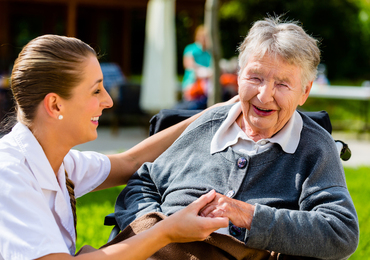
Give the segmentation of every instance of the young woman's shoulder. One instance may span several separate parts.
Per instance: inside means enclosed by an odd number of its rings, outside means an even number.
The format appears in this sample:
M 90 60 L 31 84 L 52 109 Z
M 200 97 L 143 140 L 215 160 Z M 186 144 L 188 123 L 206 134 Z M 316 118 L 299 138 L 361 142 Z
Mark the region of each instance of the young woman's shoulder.
M 18 145 L 16 141 L 10 134 L 6 135 L 0 139 L 0 169 L 3 165 L 16 164 L 21 164 L 25 161 L 25 157 Z
M 97 152 L 89 151 L 80 151 L 72 149 L 65 157 L 63 163 L 66 170 L 70 179 L 74 182 L 75 186 L 75 194 L 77 198 L 91 191 L 100 185 L 107 177 L 111 169 L 110 159 L 105 155 Z

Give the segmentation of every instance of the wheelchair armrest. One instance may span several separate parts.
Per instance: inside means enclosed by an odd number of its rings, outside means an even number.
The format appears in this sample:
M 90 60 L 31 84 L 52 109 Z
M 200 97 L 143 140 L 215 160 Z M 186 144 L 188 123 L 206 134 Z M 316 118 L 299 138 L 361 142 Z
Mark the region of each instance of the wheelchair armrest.
M 117 225 L 117 224 L 114 213 L 110 213 L 110 214 L 105 216 L 104 223 L 104 225 L 108 226 Z
M 119 234 L 120 230 L 120 229 L 117 223 L 115 218 L 114 213 L 109 213 L 111 214 L 106 215 L 104 221 L 104 225 L 109 226 L 113 226 L 112 230 L 110 234 L 107 242 L 110 242 L 112 240 Z

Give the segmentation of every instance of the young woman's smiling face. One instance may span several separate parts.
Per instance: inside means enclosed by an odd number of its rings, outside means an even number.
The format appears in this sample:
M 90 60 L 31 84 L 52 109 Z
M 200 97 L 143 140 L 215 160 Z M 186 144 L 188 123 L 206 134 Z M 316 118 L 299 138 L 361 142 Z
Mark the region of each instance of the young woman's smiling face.
M 103 109 L 112 107 L 113 102 L 103 85 L 103 75 L 97 58 L 91 55 L 86 60 L 82 65 L 83 67 L 82 80 L 79 85 L 72 90 L 72 99 L 64 100 L 65 112 L 63 115 L 64 126 L 66 136 L 74 143 L 73 146 L 79 144 L 91 141 L 97 138 L 97 129 L 99 117 L 101 116 Z
M 255 141 L 265 138 L 271 137 L 284 127 L 293 114 L 298 105 L 303 105 L 307 98 L 313 82 L 308 83 L 305 89 L 303 90 L 301 78 L 301 68 L 297 66 L 289 64 L 279 57 L 275 58 L 266 54 L 264 57 L 259 59 L 252 57 L 242 70 L 238 78 L 239 88 L 239 92 L 242 108 L 244 124 L 246 129 L 246 133 Z

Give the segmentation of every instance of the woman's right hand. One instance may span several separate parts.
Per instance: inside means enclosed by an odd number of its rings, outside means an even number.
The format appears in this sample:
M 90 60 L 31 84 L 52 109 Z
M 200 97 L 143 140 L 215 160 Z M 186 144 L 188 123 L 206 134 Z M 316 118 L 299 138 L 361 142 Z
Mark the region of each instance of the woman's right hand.
M 213 190 L 199 198 L 185 208 L 179 211 L 167 218 L 157 224 L 160 225 L 163 232 L 166 232 L 166 236 L 170 239 L 171 243 L 177 242 L 180 243 L 195 241 L 201 241 L 208 237 L 212 232 L 220 228 L 227 227 L 229 223 L 229 219 L 225 217 L 217 217 L 213 218 L 209 217 L 203 217 L 199 215 L 199 213 L 203 207 L 204 207 L 214 199 L 217 193 Z
M 226 217 L 203 217 L 199 215 L 200 210 L 215 199 L 216 191 L 212 190 L 195 201 L 185 208 L 159 222 L 149 229 L 121 242 L 104 248 L 94 252 L 83 254 L 79 254 L 76 259 L 100 260 L 105 259 L 113 260 L 118 259 L 122 259 L 122 254 L 127 259 L 145 260 L 161 248 L 170 243 L 180 243 L 204 240 L 209 234 L 218 229 L 223 227 L 227 227 L 230 220 Z M 43 260 L 69 260 L 74 258 L 68 254 L 55 253 L 39 258 Z

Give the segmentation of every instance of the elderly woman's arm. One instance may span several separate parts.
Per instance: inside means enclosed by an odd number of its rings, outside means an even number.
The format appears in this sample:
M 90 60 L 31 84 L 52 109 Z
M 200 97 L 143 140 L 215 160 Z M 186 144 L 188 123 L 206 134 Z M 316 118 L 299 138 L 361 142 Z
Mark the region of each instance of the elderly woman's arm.
M 322 259 L 347 259 L 357 248 L 359 237 L 359 229 L 357 216 L 355 208 L 345 183 L 344 171 L 334 154 L 326 153 L 326 156 L 318 156 L 315 164 L 311 166 L 312 172 L 299 188 L 301 192 L 297 210 L 270 207 L 266 205 L 257 204 L 253 205 L 218 194 L 212 203 L 208 204 L 201 212 L 201 216 L 218 217 L 222 216 L 228 217 L 234 225 L 248 229 L 246 236 L 247 245 L 254 248 L 265 249 L 288 255 L 306 256 Z
M 218 217 L 222 216 L 230 218 L 230 221 L 235 225 L 249 230 L 247 245 L 254 248 L 265 249 L 289 255 L 303 256 L 327 259 L 346 259 L 356 250 L 359 237 L 359 229 L 356 214 L 350 196 L 345 188 L 336 187 L 332 187 L 313 194 L 305 199 L 301 206 L 304 210 L 298 210 L 278 209 L 264 205 L 256 204 L 256 206 L 218 194 L 213 203 L 206 207 L 201 214 L 203 216 L 214 217 Z
M 250 231 L 248 245 L 252 247 L 257 244 L 271 250 L 291 255 L 295 255 L 313 257 L 323 259 L 347 259 L 357 248 L 359 236 L 359 230 L 356 213 L 349 195 L 345 188 L 337 187 L 331 187 L 313 194 L 306 198 L 304 200 L 300 206 L 302 210 L 296 210 L 278 209 L 256 204 L 255 218 Z M 270 225 L 267 229 L 265 225 Z M 259 235 L 261 239 L 257 238 Z

